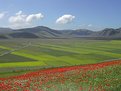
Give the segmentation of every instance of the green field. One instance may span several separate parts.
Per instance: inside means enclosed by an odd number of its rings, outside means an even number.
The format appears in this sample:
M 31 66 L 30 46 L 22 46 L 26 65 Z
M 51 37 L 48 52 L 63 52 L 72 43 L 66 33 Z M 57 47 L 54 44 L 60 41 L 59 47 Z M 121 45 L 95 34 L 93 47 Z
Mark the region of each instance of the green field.
M 101 62 L 107 60 L 116 59 L 121 58 L 121 41 L 111 40 L 113 41 L 106 40 L 108 41 L 98 40 L 90 40 L 72 39 L 40 39 L 42 40 L 38 39 L 33 40 L 25 40 L 21 41 L 13 40 L 1 40 L 0 43 L 0 54 L 4 54 L 4 53 L 8 52 L 7 54 L 3 55 L 0 56 L 0 67 L 10 67 L 32 66 L 61 66 L 72 65 L 87 64 Z M 29 44 L 30 43 L 32 44 Z M 27 47 L 24 47 L 25 46 Z M 16 49 L 18 50 L 15 50 Z
M 89 64 L 101 62 L 110 60 L 115 59 L 120 59 L 121 57 L 121 41 L 119 40 L 95 40 L 69 39 L 11 39 L 7 40 L 0 40 L 0 71 L 1 73 L 1 69 L 7 68 L 10 69 L 8 68 L 26 67 L 24 68 L 31 67 L 50 67 L 67 66 L 76 65 Z

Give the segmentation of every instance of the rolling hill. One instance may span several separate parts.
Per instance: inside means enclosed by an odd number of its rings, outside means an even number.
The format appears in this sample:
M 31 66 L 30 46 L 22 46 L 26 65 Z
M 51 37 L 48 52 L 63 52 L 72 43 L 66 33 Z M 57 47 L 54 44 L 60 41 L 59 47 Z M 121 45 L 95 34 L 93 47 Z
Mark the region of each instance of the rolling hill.
M 92 39 L 90 38 L 95 39 L 121 39 L 121 28 L 115 29 L 111 28 L 107 28 L 103 30 L 99 31 L 94 31 L 85 29 L 69 30 L 57 30 L 53 29 L 43 26 L 38 26 L 36 27 L 28 28 L 20 29 L 16 29 L 4 28 L 0 28 L 0 39 L 13 38 L 88 38 Z

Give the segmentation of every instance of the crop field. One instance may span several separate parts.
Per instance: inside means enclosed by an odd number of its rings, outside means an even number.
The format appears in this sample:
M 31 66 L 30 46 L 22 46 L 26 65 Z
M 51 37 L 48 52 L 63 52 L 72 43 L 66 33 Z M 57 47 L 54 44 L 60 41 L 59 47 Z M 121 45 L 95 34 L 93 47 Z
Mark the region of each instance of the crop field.
M 119 40 L 96 40 L 68 39 L 11 39 L 7 40 L 0 40 L 0 77 L 7 76 L 11 75 L 11 74 L 15 75 L 16 73 L 15 74 L 16 71 L 22 73 L 27 70 L 27 71 L 43 69 L 44 68 L 49 68 L 67 66 L 77 65 L 92 64 L 111 60 L 120 59 L 121 57 L 121 41 Z M 10 74 L 7 73 L 10 72 Z
M 10 39 L 8 40 L 0 40 L 0 91 L 120 91 L 121 89 L 121 41 L 119 40 L 98 40 L 66 39 Z
M 121 60 L 117 60 L 117 61 L 104 62 L 95 64 L 92 64 L 80 66 L 75 66 L 59 68 L 49 69 L 42 70 L 33 72 L 27 73 L 23 75 L 18 76 L 14 76 L 6 78 L 0 78 L 0 87 L 1 91 L 121 91 Z

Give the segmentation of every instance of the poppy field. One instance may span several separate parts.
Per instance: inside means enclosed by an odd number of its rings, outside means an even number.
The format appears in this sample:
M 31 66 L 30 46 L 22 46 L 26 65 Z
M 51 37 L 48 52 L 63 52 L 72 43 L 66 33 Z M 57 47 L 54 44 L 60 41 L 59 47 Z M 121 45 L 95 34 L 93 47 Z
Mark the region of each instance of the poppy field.
M 0 40 L 0 91 L 121 91 L 121 54 L 120 56 L 121 50 L 121 41 L 117 40 L 92 40 L 70 39 L 35 39 L 37 40 L 29 39 L 30 40 L 26 39 L 21 40 L 17 39 L 13 39 L 11 40 Z
M 5 78 L 0 78 L 0 91 L 121 91 L 121 60 L 114 60 L 116 61 L 104 62 L 95 64 L 91 64 L 78 66 L 74 66 L 58 68 L 45 69 L 43 70 L 32 72 L 17 76 L 13 76 Z

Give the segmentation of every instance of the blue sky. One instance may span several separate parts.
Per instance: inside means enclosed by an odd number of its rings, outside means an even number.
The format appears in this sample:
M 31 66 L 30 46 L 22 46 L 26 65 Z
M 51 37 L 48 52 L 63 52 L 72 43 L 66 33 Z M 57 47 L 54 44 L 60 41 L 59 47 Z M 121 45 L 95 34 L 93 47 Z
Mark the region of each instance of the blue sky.
M 0 3 L 0 27 L 22 28 L 26 27 L 41 26 L 47 26 L 51 28 L 58 29 L 72 29 L 85 28 L 95 30 L 99 30 L 108 27 L 114 28 L 118 28 L 121 27 L 121 0 L 1 0 Z

